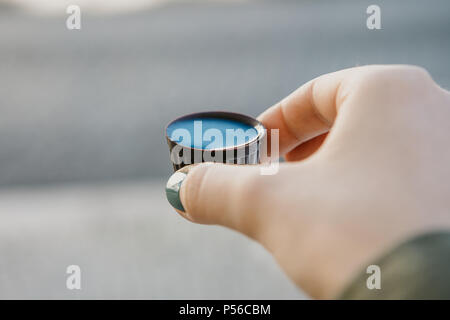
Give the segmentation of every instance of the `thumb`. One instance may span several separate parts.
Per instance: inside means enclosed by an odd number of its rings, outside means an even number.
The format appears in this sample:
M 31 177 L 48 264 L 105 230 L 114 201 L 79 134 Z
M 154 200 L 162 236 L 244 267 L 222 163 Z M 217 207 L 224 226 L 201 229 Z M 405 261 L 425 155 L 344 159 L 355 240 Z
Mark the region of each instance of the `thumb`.
M 230 165 L 215 163 L 202 163 L 185 167 L 177 171 L 170 177 L 166 187 L 166 192 L 168 200 L 181 215 L 194 222 L 205 224 L 216 224 L 228 227 L 241 232 L 251 237 L 255 238 L 264 220 L 263 210 L 259 210 L 260 199 L 270 179 L 266 180 L 260 174 L 260 167 L 251 165 L 244 166 L 238 165 Z

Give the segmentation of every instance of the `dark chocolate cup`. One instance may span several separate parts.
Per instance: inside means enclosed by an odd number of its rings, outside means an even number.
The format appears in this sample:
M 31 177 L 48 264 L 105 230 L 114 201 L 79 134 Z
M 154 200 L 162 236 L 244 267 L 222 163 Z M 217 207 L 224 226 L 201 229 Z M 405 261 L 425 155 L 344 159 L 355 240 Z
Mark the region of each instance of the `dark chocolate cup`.
M 249 116 L 237 113 L 227 112 L 213 111 L 209 112 L 192 113 L 178 118 L 170 122 L 165 129 L 165 134 L 169 149 L 171 162 L 175 171 L 187 165 L 204 162 L 216 162 L 234 164 L 257 164 L 261 162 L 262 158 L 262 149 L 266 147 L 266 131 L 261 122 Z M 168 127 L 173 123 L 180 120 L 191 119 L 200 119 L 203 118 L 214 118 L 234 120 L 252 126 L 257 132 L 257 136 L 246 143 L 231 147 L 227 147 L 215 149 L 202 149 L 184 146 L 170 139 L 167 132 Z

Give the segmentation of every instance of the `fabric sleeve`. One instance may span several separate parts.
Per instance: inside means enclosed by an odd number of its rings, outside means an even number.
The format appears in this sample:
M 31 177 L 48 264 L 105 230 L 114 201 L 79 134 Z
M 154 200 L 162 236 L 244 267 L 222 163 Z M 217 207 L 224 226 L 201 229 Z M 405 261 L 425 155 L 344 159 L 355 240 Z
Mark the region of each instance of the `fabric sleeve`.
M 372 273 L 366 273 L 366 268 L 361 272 L 340 295 L 338 299 L 450 299 L 450 231 L 444 232 L 435 232 L 422 235 L 414 238 L 401 244 L 372 263 L 380 268 L 380 288 L 368 289 L 367 282 Z

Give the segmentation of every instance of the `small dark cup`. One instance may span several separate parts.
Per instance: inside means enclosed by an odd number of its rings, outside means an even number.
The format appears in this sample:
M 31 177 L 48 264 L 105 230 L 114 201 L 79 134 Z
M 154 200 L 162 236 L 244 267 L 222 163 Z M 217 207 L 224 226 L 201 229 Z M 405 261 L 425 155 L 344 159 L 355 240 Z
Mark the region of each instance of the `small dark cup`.
M 171 162 L 175 171 L 187 165 L 204 162 L 217 162 L 233 164 L 257 164 L 261 162 L 262 158 L 263 150 L 266 146 L 266 131 L 261 122 L 251 117 L 242 114 L 229 112 L 205 112 L 189 114 L 176 119 L 169 123 L 165 129 L 165 134 L 167 142 L 169 146 Z M 200 120 L 203 118 L 214 118 L 232 120 L 245 124 L 255 129 L 257 133 L 255 137 L 247 142 L 233 146 L 211 149 L 203 149 L 192 147 L 188 147 L 173 140 L 168 136 L 168 129 L 170 125 L 178 121 L 191 119 Z

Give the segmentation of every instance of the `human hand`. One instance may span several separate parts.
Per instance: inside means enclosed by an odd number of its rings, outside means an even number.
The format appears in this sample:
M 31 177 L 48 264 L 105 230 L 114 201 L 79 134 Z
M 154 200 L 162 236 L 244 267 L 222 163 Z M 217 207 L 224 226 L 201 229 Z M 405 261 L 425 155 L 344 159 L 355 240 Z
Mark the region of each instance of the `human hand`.
M 324 75 L 307 83 L 283 100 L 263 113 L 258 119 L 269 129 L 279 129 L 280 153 L 288 161 L 281 164 L 276 175 L 261 175 L 258 166 L 203 164 L 192 166 L 181 186 L 179 196 L 186 212 L 177 212 L 195 223 L 223 225 L 243 233 L 259 242 L 270 251 L 291 279 L 314 298 L 330 298 L 335 296 L 359 270 L 368 266 L 374 258 L 404 239 L 430 230 L 450 228 L 450 149 L 448 145 L 450 134 L 450 94 L 436 85 L 425 70 L 411 66 L 363 66 Z

